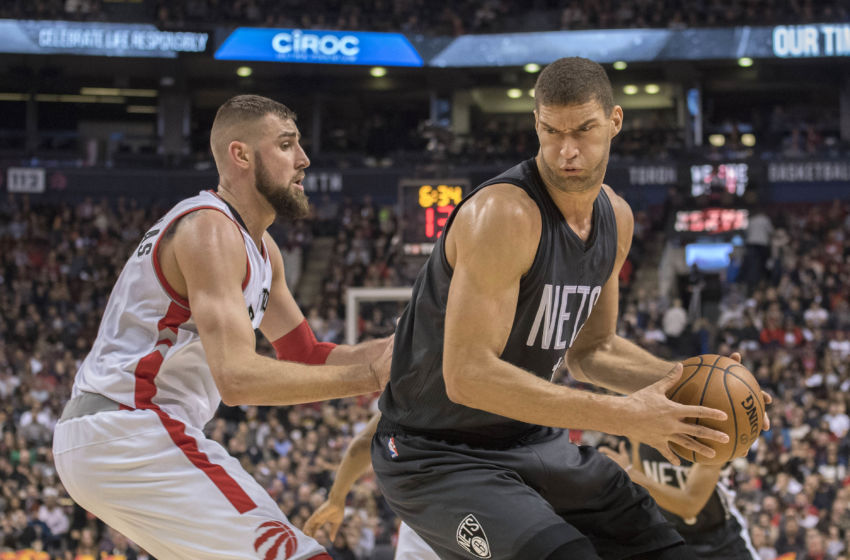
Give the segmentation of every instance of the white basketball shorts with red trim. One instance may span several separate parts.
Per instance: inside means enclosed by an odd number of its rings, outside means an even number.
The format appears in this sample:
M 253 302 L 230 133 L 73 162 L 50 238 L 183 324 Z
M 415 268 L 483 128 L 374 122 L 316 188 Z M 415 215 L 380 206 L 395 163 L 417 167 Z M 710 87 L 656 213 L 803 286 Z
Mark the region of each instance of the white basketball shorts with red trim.
M 57 471 L 71 498 L 159 559 L 214 560 L 301 560 L 329 558 L 318 543 L 290 524 L 273 499 L 220 444 L 205 437 L 201 431 L 154 410 L 122 410 L 101 412 L 59 422 L 55 430 L 53 449 Z

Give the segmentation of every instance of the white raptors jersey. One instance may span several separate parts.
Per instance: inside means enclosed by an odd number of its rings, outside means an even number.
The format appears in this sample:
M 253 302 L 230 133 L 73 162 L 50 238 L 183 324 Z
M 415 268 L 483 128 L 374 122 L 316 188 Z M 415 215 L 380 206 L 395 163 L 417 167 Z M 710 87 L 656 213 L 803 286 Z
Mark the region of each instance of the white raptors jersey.
M 111 293 L 92 349 L 77 372 L 73 389 L 73 397 L 82 392 L 98 393 L 132 409 L 150 409 L 200 428 L 212 418 L 221 399 L 209 368 L 188 301 L 175 292 L 168 284 L 158 263 L 157 252 L 160 241 L 179 218 L 199 209 L 214 209 L 228 216 L 241 231 L 247 254 L 247 270 L 243 285 L 246 310 L 255 329 L 259 327 L 268 301 L 272 272 L 265 245 L 259 249 L 229 205 L 212 191 L 205 191 L 177 204 L 147 232 L 125 265 Z

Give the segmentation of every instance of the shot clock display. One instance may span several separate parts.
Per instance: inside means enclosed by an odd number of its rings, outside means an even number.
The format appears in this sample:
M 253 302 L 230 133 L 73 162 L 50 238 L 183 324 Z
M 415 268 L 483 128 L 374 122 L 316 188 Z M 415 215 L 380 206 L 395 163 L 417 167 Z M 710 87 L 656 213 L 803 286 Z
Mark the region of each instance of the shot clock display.
M 449 217 L 468 190 L 468 181 L 464 179 L 403 179 L 399 185 L 399 199 L 401 215 L 401 226 L 402 242 L 405 254 L 413 255 L 420 254 L 429 254 L 433 249 L 433 244 L 438 240 Z

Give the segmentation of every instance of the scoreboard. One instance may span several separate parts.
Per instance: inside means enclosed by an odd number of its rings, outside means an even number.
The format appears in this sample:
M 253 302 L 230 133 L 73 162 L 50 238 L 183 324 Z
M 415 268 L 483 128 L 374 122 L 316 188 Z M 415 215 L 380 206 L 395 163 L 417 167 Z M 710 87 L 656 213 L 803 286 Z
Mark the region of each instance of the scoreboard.
M 465 179 L 402 179 L 399 184 L 399 198 L 401 225 L 401 239 L 405 255 L 426 255 L 432 252 L 434 243 L 440 238 L 449 217 L 469 189 L 469 182 Z
M 747 229 L 749 214 L 748 210 L 744 208 L 706 208 L 694 210 L 680 210 L 675 213 L 674 232 L 681 234 L 705 234 L 709 235 L 742 233 Z

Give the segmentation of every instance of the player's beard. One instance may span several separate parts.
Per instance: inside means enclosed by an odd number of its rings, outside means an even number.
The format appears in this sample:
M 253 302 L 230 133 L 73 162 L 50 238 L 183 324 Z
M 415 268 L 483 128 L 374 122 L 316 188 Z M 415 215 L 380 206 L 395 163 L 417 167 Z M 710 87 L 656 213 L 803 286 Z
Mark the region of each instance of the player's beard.
M 293 220 L 304 218 L 309 215 L 309 203 L 306 193 L 292 185 L 281 186 L 272 178 L 262 162 L 261 158 L 258 153 L 256 159 L 255 176 L 256 188 L 274 209 L 278 217 Z

